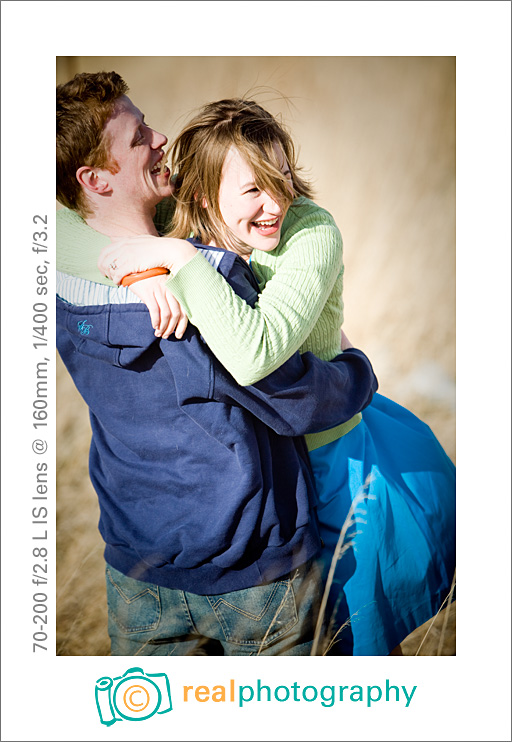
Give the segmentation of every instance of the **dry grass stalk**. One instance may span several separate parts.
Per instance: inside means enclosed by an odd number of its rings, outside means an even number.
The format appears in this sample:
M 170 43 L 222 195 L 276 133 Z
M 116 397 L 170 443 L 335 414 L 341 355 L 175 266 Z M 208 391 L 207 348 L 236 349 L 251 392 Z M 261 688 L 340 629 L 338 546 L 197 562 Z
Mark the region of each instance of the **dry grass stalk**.
M 273 626 L 276 621 L 278 616 L 281 611 L 290 590 L 291 581 L 287 587 L 284 595 L 274 615 L 270 624 L 262 640 L 256 656 L 259 656 L 263 648 L 263 646 Z
M 442 628 L 441 635 L 438 646 L 437 656 L 440 656 L 445 640 L 446 631 L 450 614 L 451 607 L 453 603 L 453 597 L 455 588 L 456 580 L 456 571 L 454 574 L 450 590 L 448 597 L 448 601 L 445 614 Z
M 441 605 L 435 616 L 433 617 L 425 634 L 419 646 L 415 653 L 415 656 L 419 656 L 420 651 L 436 621 L 438 617 L 441 612 L 446 606 L 451 604 L 451 598 L 452 598 L 455 586 L 455 573 L 454 576 L 451 588 L 449 593 Z M 444 628 L 448 620 L 449 612 L 445 615 L 443 627 Z M 444 643 L 444 638 L 443 633 L 441 637 Z M 439 656 L 439 647 L 437 653 Z M 441 644 L 441 641 L 438 643 Z
M 356 516 L 367 513 L 358 510 L 359 505 L 368 498 L 375 499 L 373 496 L 368 495 L 367 490 L 372 480 L 371 473 L 367 478 L 364 485 L 354 498 L 340 532 L 336 547 L 333 554 L 319 611 L 311 653 L 311 656 L 316 656 L 318 653 L 323 624 L 329 595 L 334 577 L 335 570 L 338 562 L 352 545 L 353 541 L 351 540 L 345 543 L 348 530 L 356 523 L 362 520 Z M 335 636 L 341 631 L 342 626 Z

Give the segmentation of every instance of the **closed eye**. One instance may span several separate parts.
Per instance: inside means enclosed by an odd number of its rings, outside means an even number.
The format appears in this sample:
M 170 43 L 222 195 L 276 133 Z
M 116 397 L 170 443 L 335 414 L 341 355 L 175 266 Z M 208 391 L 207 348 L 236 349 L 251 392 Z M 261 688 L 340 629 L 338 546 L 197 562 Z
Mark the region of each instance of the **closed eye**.
M 139 134 L 138 138 L 133 141 L 131 146 L 134 147 L 142 144 L 145 140 L 145 134 L 146 130 L 150 129 L 150 128 L 144 120 L 143 120 L 141 124 L 138 129 L 138 134 Z

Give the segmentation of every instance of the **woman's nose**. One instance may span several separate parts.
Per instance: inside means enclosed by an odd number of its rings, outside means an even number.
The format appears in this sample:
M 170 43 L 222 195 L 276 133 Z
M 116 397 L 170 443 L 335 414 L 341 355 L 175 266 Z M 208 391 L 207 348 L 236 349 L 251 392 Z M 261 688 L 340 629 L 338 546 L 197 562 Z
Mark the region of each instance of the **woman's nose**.
M 279 204 L 271 194 L 264 192 L 264 199 L 263 206 L 266 211 L 273 214 L 279 215 L 281 212 L 281 208 Z

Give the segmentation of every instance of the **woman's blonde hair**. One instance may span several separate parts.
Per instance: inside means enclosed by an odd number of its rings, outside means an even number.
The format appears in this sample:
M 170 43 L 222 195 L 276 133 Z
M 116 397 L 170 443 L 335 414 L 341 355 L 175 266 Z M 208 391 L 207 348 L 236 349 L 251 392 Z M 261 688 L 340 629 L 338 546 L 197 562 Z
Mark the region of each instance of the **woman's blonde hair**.
M 296 196 L 312 197 L 311 185 L 300 174 L 294 145 L 290 135 L 272 115 L 255 102 L 236 98 L 209 103 L 186 125 L 170 147 L 170 158 L 171 172 L 175 174 L 177 204 L 170 236 L 184 238 L 189 237 L 191 233 L 204 244 L 212 243 L 235 250 L 242 245 L 225 224 L 219 208 L 219 193 L 224 162 L 230 148 L 235 147 L 253 170 L 255 184 L 260 190 L 268 192 L 283 209 L 289 208 Z M 290 190 L 290 182 L 281 170 L 281 164 L 274 146 L 277 142 L 286 158 L 292 178 L 293 194 Z

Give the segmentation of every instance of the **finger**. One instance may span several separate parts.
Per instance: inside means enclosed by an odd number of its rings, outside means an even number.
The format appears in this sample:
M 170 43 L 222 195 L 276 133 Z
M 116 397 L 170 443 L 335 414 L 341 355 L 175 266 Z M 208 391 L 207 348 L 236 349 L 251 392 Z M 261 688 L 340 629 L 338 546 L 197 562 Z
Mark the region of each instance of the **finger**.
M 115 284 L 120 284 L 122 280 L 126 275 L 130 275 L 131 271 L 127 269 L 117 266 L 114 270 L 110 265 L 111 275 L 111 279 Z
M 134 272 L 137 272 L 126 267 L 124 263 L 119 259 L 113 258 L 111 262 L 107 267 L 108 272 L 112 281 L 117 284 L 121 284 L 122 281 L 125 276 L 130 275 Z
M 181 317 L 177 325 L 175 332 L 175 336 L 178 340 L 182 338 L 188 325 L 188 316 L 182 312 Z
M 117 247 L 112 245 L 107 245 L 101 252 L 97 264 L 99 269 L 104 275 L 108 275 L 110 278 L 111 270 L 112 270 L 111 265 L 115 260 L 116 254 L 119 251 Z
M 156 298 L 159 306 L 159 319 L 157 327 L 155 329 L 155 334 L 164 338 L 169 337 L 167 331 L 169 324 L 172 324 L 173 320 L 172 313 L 165 299 L 161 294 L 157 294 Z
M 162 338 L 167 339 L 172 334 L 179 318 L 176 314 L 175 310 L 169 305 L 165 291 L 162 291 L 159 295 L 158 299 L 160 304 L 160 310 L 161 314 L 159 328 Z
M 113 256 L 111 257 L 106 256 L 102 259 L 98 260 L 98 267 L 101 273 L 112 280 L 115 283 L 119 284 L 124 276 L 130 272 L 119 265 L 119 260 Z
M 164 288 L 162 300 L 164 301 L 169 311 L 169 316 L 167 321 L 163 330 L 163 337 L 168 338 L 175 329 L 181 316 L 181 309 L 180 305 L 172 294 L 168 290 Z M 161 328 L 164 323 L 161 322 Z
M 158 303 L 153 295 L 148 295 L 144 297 L 144 302 L 146 305 L 150 314 L 150 317 L 152 326 L 155 330 L 155 335 L 159 336 L 157 334 L 160 323 L 160 307 Z
M 179 319 L 179 316 L 171 315 L 163 331 L 163 335 L 161 336 L 165 339 L 168 339 L 175 329 Z

